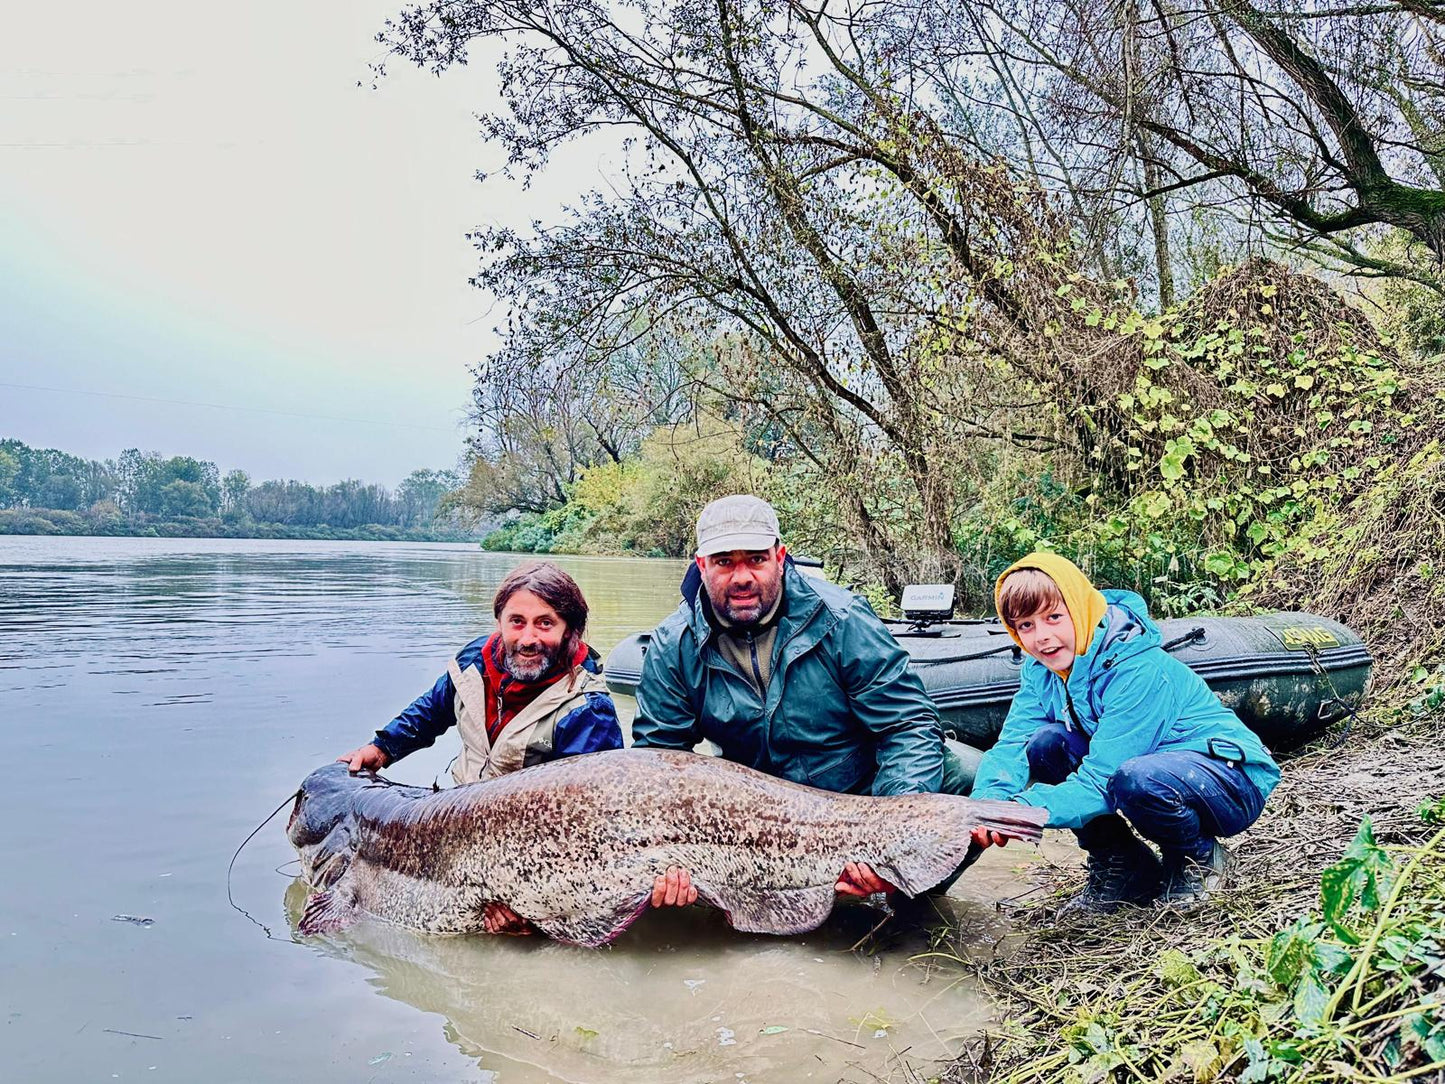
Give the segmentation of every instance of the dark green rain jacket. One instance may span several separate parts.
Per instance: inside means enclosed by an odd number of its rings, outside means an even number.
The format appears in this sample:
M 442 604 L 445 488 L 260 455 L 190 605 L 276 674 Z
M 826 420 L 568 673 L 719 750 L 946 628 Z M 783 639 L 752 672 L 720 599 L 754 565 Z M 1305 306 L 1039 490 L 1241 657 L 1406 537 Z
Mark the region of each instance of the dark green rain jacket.
M 634 746 L 690 750 L 705 737 L 718 745 L 727 759 L 788 780 L 831 791 L 883 795 L 939 791 L 944 773 L 942 732 L 936 709 L 908 665 L 908 656 L 859 595 L 803 574 L 788 560 L 766 697 L 719 652 L 699 571 L 694 564 L 683 583 L 684 602 L 653 632 L 644 659 L 633 728 Z

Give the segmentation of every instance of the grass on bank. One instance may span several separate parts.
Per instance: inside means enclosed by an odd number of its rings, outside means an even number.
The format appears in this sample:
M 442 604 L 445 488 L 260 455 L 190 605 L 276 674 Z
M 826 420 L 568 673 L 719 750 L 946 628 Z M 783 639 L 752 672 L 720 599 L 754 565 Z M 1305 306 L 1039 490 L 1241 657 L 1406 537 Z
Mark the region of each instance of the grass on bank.
M 1406 709 L 1375 714 L 1344 746 L 1324 748 L 1291 760 L 1262 820 L 1238 841 L 1241 864 L 1236 886 L 1219 894 L 1203 909 L 1187 916 L 1135 908 L 1107 920 L 1055 922 L 1058 903 L 1079 887 L 1076 871 L 1045 871 L 1039 899 L 1013 915 L 1019 939 L 996 959 L 972 966 L 983 988 L 998 1000 L 1001 1025 L 975 1043 L 937 1080 L 1012 1083 L 1114 1081 L 1366 1082 L 1445 1081 L 1445 710 L 1445 686 L 1436 685 Z

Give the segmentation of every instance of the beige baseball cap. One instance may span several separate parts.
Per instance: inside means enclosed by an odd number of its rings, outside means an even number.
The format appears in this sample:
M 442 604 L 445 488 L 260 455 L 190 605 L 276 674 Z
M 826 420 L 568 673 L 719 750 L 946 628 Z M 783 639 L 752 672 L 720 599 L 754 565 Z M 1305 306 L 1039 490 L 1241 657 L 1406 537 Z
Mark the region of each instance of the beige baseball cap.
M 769 503 L 753 495 L 739 494 L 720 498 L 708 504 L 699 515 L 696 530 L 698 556 L 707 556 L 739 550 L 763 550 L 772 548 L 780 539 L 780 530 L 776 513 Z

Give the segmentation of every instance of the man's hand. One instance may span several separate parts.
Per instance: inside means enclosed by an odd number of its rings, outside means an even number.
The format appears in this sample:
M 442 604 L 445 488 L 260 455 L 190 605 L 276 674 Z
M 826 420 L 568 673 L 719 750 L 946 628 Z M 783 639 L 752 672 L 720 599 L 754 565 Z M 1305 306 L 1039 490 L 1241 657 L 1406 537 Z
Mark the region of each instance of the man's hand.
M 535 930 L 528 921 L 517 914 L 508 906 L 499 902 L 489 902 L 484 905 L 483 917 L 484 927 L 488 933 L 518 936 L 532 934 Z
M 869 864 L 861 862 L 848 862 L 835 885 L 835 892 L 841 895 L 864 897 L 880 892 L 889 893 L 896 891 L 896 886 L 880 877 Z
M 338 762 L 347 763 L 350 772 L 355 773 L 365 770 L 375 771 L 385 767 L 391 762 L 389 756 L 375 744 L 367 744 L 337 758 Z
M 972 829 L 971 836 L 973 842 L 984 849 L 991 845 L 1006 846 L 1009 837 L 1000 832 L 991 830 L 981 825 Z
M 689 871 L 676 867 L 669 867 L 664 875 L 655 878 L 650 904 L 655 908 L 666 906 L 687 906 L 696 902 L 698 895 L 697 889 L 691 883 Z

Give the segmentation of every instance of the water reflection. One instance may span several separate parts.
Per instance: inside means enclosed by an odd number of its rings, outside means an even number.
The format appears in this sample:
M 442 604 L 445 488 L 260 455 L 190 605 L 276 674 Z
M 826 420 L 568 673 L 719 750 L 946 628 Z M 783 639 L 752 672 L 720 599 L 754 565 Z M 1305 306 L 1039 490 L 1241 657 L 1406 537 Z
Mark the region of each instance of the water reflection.
M 501 1081 L 655 1082 L 820 1079 L 887 1074 L 904 1050 L 911 1066 L 947 1057 L 987 1019 L 978 1001 L 958 986 L 951 970 L 931 974 L 911 958 L 929 947 L 929 929 L 915 920 L 893 919 L 871 936 L 881 916 L 865 906 L 844 906 L 806 940 L 743 935 L 729 929 L 720 912 L 702 908 L 648 914 L 607 949 L 587 950 L 536 938 L 437 937 L 366 921 L 339 935 L 304 939 L 324 954 L 356 963 L 373 974 L 369 981 L 384 996 L 444 1017 L 446 1038 Z M 949 920 L 991 926 L 984 908 L 948 902 Z M 297 880 L 286 895 L 293 932 L 305 901 L 307 888 Z M 861 939 L 868 951 L 852 951 Z
M 440 627 L 462 642 L 492 628 L 491 598 L 502 578 L 523 557 L 481 552 L 474 547 L 209 540 L 7 539 L 0 568 L 0 628 L 7 632 L 0 650 L 0 666 L 60 667 L 71 650 L 104 651 L 110 665 L 90 673 L 161 673 L 175 670 L 197 657 L 247 659 L 314 653 L 329 646 L 408 656 L 434 653 Z M 592 607 L 588 639 L 604 653 L 626 634 L 650 626 L 675 603 L 676 593 L 667 581 L 680 575 L 681 564 L 607 558 L 557 557 L 580 584 Z

